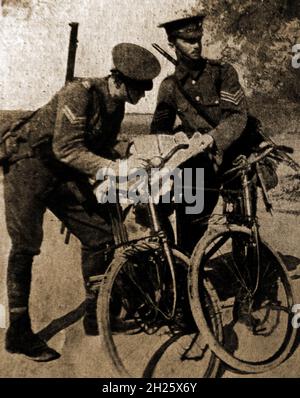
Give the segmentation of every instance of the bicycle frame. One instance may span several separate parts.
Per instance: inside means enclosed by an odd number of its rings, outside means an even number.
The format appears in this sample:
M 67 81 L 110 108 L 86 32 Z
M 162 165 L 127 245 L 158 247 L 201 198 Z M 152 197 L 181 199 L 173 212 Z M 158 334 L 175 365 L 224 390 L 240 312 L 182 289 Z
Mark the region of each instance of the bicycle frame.
M 157 241 L 162 248 L 165 257 L 171 274 L 173 292 L 174 292 L 170 314 L 163 313 L 161 312 L 165 319 L 171 320 L 175 315 L 177 300 L 176 277 L 172 253 L 168 241 L 166 233 L 162 230 L 157 211 L 154 201 L 150 194 L 149 194 L 147 203 L 150 216 L 150 220 L 152 232 L 150 236 L 132 241 L 128 237 L 126 227 L 123 222 L 122 207 L 118 200 L 114 212 L 111 211 L 111 218 L 113 233 L 115 240 L 116 248 L 122 249 L 128 254 L 135 251 L 135 246 L 138 247 L 138 242 L 149 242 L 149 239 Z M 149 169 L 148 174 L 148 192 L 151 192 L 151 172 Z
M 251 196 L 249 188 L 249 182 L 248 175 L 246 171 L 245 170 L 242 174 L 241 180 L 243 193 L 243 202 L 245 214 L 245 216 L 250 223 L 253 219 L 252 212 L 252 207 Z
M 260 251 L 259 244 L 260 246 L 259 229 L 259 225 L 255 214 L 253 214 L 253 207 L 252 194 L 250 190 L 250 183 L 248 174 L 249 170 L 247 169 L 242 171 L 241 176 L 242 193 L 243 201 L 243 214 L 252 233 L 251 245 L 254 253 L 253 254 L 255 257 L 255 261 L 253 263 L 257 264 L 257 273 L 254 277 L 253 295 L 258 290 L 259 284 L 260 272 L 261 268 L 260 259 Z
M 171 320 L 174 317 L 176 308 L 177 299 L 176 278 L 173 260 L 171 252 L 165 232 L 161 230 L 161 227 L 158 218 L 156 209 L 151 195 L 149 195 L 149 207 L 151 218 L 152 223 L 154 231 L 159 237 L 161 241 L 163 246 L 163 250 L 166 257 L 171 274 L 174 294 L 173 302 L 172 307 L 172 311 L 170 317 Z M 151 192 L 151 180 L 150 173 L 148 173 L 148 184 L 149 192 Z

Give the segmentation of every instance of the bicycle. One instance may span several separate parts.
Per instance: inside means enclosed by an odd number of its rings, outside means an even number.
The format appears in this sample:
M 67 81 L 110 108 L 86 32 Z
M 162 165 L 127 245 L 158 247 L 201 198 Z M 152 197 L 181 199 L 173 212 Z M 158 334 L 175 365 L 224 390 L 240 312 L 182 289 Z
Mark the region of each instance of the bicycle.
M 115 250 L 115 255 L 104 277 L 100 277 L 94 281 L 95 287 L 100 286 L 100 292 L 97 307 L 100 333 L 105 357 L 118 376 L 125 377 L 216 377 L 220 362 L 202 341 L 200 334 L 194 322 L 189 308 L 187 288 L 187 274 L 190 263 L 189 258 L 174 247 L 168 239 L 166 231 L 162 228 L 153 199 L 150 194 L 148 202 L 141 207 L 137 206 L 128 221 L 128 209 L 123 209 L 119 202 L 111 208 L 112 222 L 116 244 L 111 250 Z M 177 154 L 181 160 L 188 145 L 180 144 L 172 148 L 167 154 L 146 159 L 149 188 L 151 184 L 151 170 L 153 166 L 161 168 Z M 216 307 L 209 316 L 212 329 L 217 337 L 222 340 L 222 328 Z M 128 223 L 136 222 L 138 218 L 149 221 L 141 228 L 142 232 L 135 240 L 130 236 Z M 209 295 L 203 294 L 209 312 L 214 306 Z M 151 136 L 152 145 L 156 138 Z M 145 141 L 145 136 L 138 139 Z M 144 211 L 142 216 L 137 213 Z
M 268 371 L 278 366 L 289 357 L 294 347 L 297 331 L 292 326 L 294 295 L 287 269 L 281 257 L 260 235 L 257 213 L 257 201 L 258 189 L 257 185 L 261 186 L 266 210 L 270 211 L 272 207 L 265 186 L 261 166 L 264 159 L 272 159 L 276 161 L 286 161 L 285 152 L 292 152 L 291 148 L 276 146 L 272 144 L 259 149 L 248 158 L 241 156 L 233 168 L 224 174 L 224 183 L 221 192 L 224 200 L 223 213 L 218 222 L 212 220 L 204 237 L 199 241 L 194 250 L 188 274 L 190 303 L 194 319 L 209 347 L 223 363 L 233 370 L 244 373 L 260 373 Z M 220 340 L 211 327 L 206 305 L 204 305 L 203 296 L 204 291 L 210 295 L 209 303 L 214 303 L 214 307 L 219 309 L 222 322 L 224 339 Z M 237 181 L 241 183 L 237 187 L 231 185 Z M 212 306 L 210 313 L 215 310 Z

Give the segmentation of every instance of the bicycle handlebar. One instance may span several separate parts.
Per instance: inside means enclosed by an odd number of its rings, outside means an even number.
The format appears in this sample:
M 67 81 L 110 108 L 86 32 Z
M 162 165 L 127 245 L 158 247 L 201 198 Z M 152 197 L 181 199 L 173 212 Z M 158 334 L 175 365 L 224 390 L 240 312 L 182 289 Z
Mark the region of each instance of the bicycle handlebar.
M 245 156 L 241 156 L 232 164 L 236 164 L 236 166 L 229 170 L 224 173 L 224 177 L 236 172 L 249 170 L 251 166 L 259 162 L 265 158 L 269 155 L 273 153 L 279 155 L 276 160 L 286 161 L 282 158 L 280 156 L 285 154 L 294 152 L 293 148 L 284 145 L 280 146 L 274 145 L 267 145 L 267 147 L 261 148 L 253 154 L 251 154 L 247 159 Z
M 159 168 L 159 169 L 163 168 L 166 163 L 180 150 L 189 148 L 189 144 L 179 144 L 173 148 L 164 156 L 156 156 L 150 159 L 143 159 L 144 161 L 148 163 L 147 168 L 148 169 L 155 168 Z
M 182 149 L 186 149 L 190 146 L 187 144 L 178 144 L 177 146 L 171 149 L 169 153 L 166 154 L 168 155 L 162 156 L 156 156 L 153 158 L 148 160 L 149 167 L 158 167 L 159 169 L 163 168 L 166 163 L 179 151 Z M 159 160 L 158 161 L 158 162 L 155 161 Z

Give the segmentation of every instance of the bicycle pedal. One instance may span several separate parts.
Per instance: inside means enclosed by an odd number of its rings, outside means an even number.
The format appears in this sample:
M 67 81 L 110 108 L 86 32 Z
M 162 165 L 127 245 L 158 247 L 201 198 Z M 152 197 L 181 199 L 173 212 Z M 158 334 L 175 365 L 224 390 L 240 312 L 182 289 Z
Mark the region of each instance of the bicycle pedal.
M 96 283 L 91 285 L 90 286 L 90 290 L 93 292 L 98 292 L 101 286 L 101 283 Z
M 87 285 L 92 291 L 98 291 L 102 284 L 104 280 L 105 275 L 95 275 L 97 276 L 93 276 L 89 277 L 89 283 L 88 281 Z
M 89 277 L 89 283 L 91 284 L 98 283 L 102 283 L 102 282 L 104 279 L 105 275 L 95 275 L 97 276 L 93 276 Z

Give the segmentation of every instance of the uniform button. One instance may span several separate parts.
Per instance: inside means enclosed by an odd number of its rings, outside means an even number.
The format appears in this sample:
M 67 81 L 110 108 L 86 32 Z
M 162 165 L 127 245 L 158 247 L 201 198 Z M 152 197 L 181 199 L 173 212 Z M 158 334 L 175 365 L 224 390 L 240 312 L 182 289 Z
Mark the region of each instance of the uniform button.
M 195 98 L 198 103 L 200 101 L 200 97 L 198 96 Z
M 215 104 L 219 104 L 219 100 L 217 100 L 216 99 Z
M 192 80 L 192 85 L 195 85 L 196 83 L 196 81 L 194 80 Z

